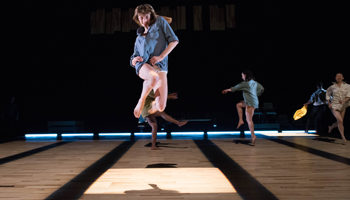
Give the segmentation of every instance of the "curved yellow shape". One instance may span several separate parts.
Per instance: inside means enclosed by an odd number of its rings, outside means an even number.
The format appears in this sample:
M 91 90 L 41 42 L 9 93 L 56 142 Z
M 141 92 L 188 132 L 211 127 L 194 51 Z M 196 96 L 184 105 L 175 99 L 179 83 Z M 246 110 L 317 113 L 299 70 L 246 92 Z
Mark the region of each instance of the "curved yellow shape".
M 298 109 L 295 113 L 293 117 L 294 120 L 298 120 L 299 119 L 306 115 L 307 111 L 307 107 L 305 105 L 300 109 Z

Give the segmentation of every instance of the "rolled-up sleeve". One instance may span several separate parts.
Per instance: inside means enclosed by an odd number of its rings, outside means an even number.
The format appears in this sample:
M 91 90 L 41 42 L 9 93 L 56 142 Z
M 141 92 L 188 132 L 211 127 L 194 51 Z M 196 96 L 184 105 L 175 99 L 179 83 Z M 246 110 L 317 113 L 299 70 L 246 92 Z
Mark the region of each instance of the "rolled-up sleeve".
M 246 82 L 242 82 L 230 88 L 231 90 L 231 92 L 235 92 L 238 91 L 243 90 L 247 87 L 247 83 Z
M 259 83 L 257 83 L 257 96 L 261 96 L 264 91 L 264 87 Z
M 173 30 L 169 24 L 163 17 L 159 16 L 160 20 L 160 22 L 161 28 L 165 36 L 165 38 L 168 43 L 168 44 L 174 41 L 179 41 L 178 37 L 175 34 Z
M 350 85 L 347 85 L 346 90 L 346 95 L 345 96 L 346 98 L 350 98 Z

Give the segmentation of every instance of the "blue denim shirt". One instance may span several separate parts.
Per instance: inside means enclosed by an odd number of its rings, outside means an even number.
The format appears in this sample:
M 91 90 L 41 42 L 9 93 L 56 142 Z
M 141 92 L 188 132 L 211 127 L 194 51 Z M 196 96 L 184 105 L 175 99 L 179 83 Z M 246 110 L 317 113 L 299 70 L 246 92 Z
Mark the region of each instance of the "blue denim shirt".
M 179 41 L 178 37 L 175 34 L 168 22 L 162 17 L 158 16 L 154 24 L 151 25 L 146 36 L 143 36 L 140 34 L 137 36 L 134 47 L 134 52 L 130 59 L 130 65 L 136 69 L 137 75 L 139 70 L 144 63 L 150 63 L 149 60 L 154 56 L 158 56 L 167 48 L 168 44 L 174 41 Z M 168 71 L 168 55 L 163 60 L 155 64 L 163 71 Z M 132 65 L 133 57 L 141 56 L 143 58 L 143 62 L 137 62 L 135 66 Z
M 255 108 L 258 108 L 259 104 L 258 97 L 259 96 L 263 93 L 264 89 L 264 87 L 259 83 L 253 80 L 249 80 L 251 81 L 244 81 L 231 88 L 232 93 L 233 92 L 238 91 L 243 91 L 243 95 L 244 101 L 246 104 L 246 105 L 251 106 Z

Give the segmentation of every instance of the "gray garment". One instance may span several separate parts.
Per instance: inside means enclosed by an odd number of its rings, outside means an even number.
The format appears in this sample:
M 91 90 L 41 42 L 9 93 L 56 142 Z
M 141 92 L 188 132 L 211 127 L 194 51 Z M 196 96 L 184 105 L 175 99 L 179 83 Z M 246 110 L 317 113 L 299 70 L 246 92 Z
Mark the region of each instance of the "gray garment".
M 243 96 L 245 104 L 252 107 L 257 108 L 259 107 L 259 103 L 258 96 L 259 96 L 264 92 L 264 88 L 261 84 L 254 80 L 249 80 L 251 81 L 244 81 L 231 88 L 232 93 L 233 92 L 238 91 L 243 91 Z
M 174 41 L 179 41 L 178 37 L 175 34 L 168 22 L 162 17 L 158 16 L 154 24 L 149 27 L 148 33 L 144 36 L 140 34 L 137 36 L 134 47 L 134 52 L 130 59 L 130 65 L 136 69 L 137 75 L 143 64 L 147 63 L 150 64 L 149 61 L 153 56 L 159 56 L 167 48 L 168 44 Z M 168 71 L 168 55 L 163 60 L 155 64 L 160 68 L 160 71 Z M 132 65 L 133 58 L 138 56 L 142 56 L 143 60 L 142 62 L 137 62 L 135 66 Z

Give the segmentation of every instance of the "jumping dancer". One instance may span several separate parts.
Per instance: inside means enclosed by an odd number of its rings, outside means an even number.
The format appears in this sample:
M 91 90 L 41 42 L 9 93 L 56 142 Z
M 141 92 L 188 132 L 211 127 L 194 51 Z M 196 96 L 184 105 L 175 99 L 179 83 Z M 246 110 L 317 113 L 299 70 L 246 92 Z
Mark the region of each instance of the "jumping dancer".
M 154 102 L 150 111 L 154 113 L 158 111 L 161 112 L 165 110 L 168 91 L 167 79 L 168 63 L 168 54 L 175 48 L 179 41 L 178 37 L 177 37 L 167 21 L 163 17 L 156 14 L 152 6 L 148 4 L 144 4 L 136 7 L 133 18 L 134 21 L 140 26 L 137 31 L 137 36 L 134 48 L 134 52 L 130 59 L 130 65 L 135 68 L 137 75 L 144 80 L 142 92 L 138 102 L 134 110 L 134 117 L 139 118 L 147 96 L 153 88 L 155 97 Z
M 342 73 L 337 73 L 335 77 L 336 82 L 327 89 L 326 98 L 328 102 L 329 107 L 337 121 L 330 126 L 327 128 L 329 128 L 328 132 L 331 133 L 334 128 L 338 127 L 338 129 L 343 140 L 343 144 L 346 144 L 347 140 L 344 134 L 344 128 L 343 121 L 345 116 L 346 108 L 350 106 L 350 85 L 344 82 L 344 77 Z
M 263 93 L 264 89 L 262 85 L 256 81 L 255 82 L 254 77 L 251 71 L 247 70 L 241 73 L 243 81 L 235 86 L 228 89 L 223 90 L 222 92 L 223 94 L 227 94 L 228 92 L 243 91 L 243 95 L 244 101 L 242 101 L 236 104 L 239 120 L 237 127 L 238 128 L 242 125 L 244 124 L 243 117 L 243 108 L 245 108 L 246 120 L 248 124 L 249 128 L 251 132 L 251 144 L 255 146 L 256 135 L 255 137 L 254 128 L 253 117 L 255 109 L 258 108 L 259 104 L 258 96 L 259 96 Z
M 158 126 L 156 117 L 161 117 L 165 120 L 169 122 L 173 123 L 179 126 L 180 127 L 188 123 L 188 121 L 179 121 L 175 119 L 163 111 L 164 112 L 156 112 L 152 114 L 150 114 L 150 110 L 152 109 L 152 102 L 154 102 L 155 98 L 153 91 L 151 91 L 149 95 L 147 97 L 145 101 L 145 104 L 141 115 L 148 123 L 151 126 L 152 130 L 152 145 L 151 149 L 153 150 L 157 150 L 159 149 L 156 145 L 157 134 Z M 168 95 L 168 99 L 176 99 L 178 98 L 177 93 L 172 93 Z

